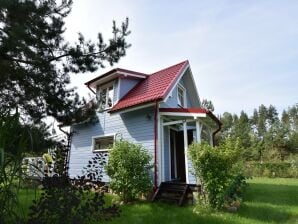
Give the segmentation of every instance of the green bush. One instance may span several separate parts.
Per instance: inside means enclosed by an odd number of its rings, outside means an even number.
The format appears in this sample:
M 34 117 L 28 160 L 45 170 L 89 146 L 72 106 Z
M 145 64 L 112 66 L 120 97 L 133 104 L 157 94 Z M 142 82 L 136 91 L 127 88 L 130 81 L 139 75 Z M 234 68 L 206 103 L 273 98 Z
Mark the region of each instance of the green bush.
M 238 160 L 240 150 L 237 142 L 235 143 L 228 139 L 221 145 L 217 147 L 213 147 L 205 143 L 201 144 L 192 144 L 189 148 L 189 152 L 192 163 L 197 179 L 199 180 L 202 187 L 203 202 L 207 204 L 213 208 L 221 208 L 224 204 L 227 194 L 231 194 L 232 189 L 228 190 L 232 184 L 238 183 L 242 183 L 242 180 L 234 183 L 235 176 L 239 174 L 239 165 L 234 163 Z
M 111 179 L 110 180 L 110 188 L 118 194 L 125 204 L 126 203 L 135 199 L 142 194 L 148 193 L 152 188 L 152 184 L 150 175 L 150 171 L 152 167 L 150 163 L 151 157 L 146 150 L 139 145 L 134 144 L 127 141 L 120 141 L 116 142 L 109 153 L 109 159 L 106 168 L 107 173 Z

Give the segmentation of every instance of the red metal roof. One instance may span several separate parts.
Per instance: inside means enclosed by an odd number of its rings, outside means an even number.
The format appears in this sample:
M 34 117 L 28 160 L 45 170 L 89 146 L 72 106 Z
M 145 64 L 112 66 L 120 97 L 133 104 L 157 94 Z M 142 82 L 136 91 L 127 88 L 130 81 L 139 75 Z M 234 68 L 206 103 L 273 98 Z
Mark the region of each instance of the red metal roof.
M 175 83 L 182 73 L 184 69 L 189 65 L 188 61 L 184 61 L 180 63 L 159 71 L 152 74 L 138 84 L 131 90 L 115 105 L 113 107 L 110 112 L 114 112 L 139 105 L 161 100 L 165 98 L 172 88 Z

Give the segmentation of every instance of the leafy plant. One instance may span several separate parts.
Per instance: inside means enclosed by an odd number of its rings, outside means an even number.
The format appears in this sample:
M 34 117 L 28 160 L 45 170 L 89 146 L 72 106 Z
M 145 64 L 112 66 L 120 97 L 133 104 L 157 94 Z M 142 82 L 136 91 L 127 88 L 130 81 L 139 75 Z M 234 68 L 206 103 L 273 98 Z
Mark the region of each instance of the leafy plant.
M 213 208 L 221 208 L 224 204 L 226 193 L 232 181 L 234 176 L 239 172 L 239 168 L 235 163 L 238 159 L 240 150 L 237 142 L 233 142 L 229 139 L 224 143 L 217 147 L 213 147 L 205 143 L 201 144 L 192 144 L 189 148 L 189 152 L 195 174 L 201 185 L 202 201 L 207 204 Z
M 141 194 L 145 194 L 152 189 L 152 184 L 150 176 L 150 169 L 153 167 L 150 163 L 151 157 L 146 150 L 139 145 L 134 144 L 127 141 L 117 141 L 109 152 L 109 159 L 108 163 L 106 167 L 107 173 L 111 179 L 110 180 L 110 188 L 118 194 L 122 200 L 126 203 L 135 199 Z
M 98 154 L 88 164 L 84 171 L 84 175 L 71 180 L 64 174 L 52 177 L 45 177 L 42 183 L 43 185 L 43 193 L 38 201 L 33 201 L 33 206 L 30 207 L 31 211 L 29 215 L 29 223 L 37 223 L 41 224 L 54 223 L 88 223 L 102 220 L 106 220 L 119 215 L 120 211 L 119 208 L 114 205 L 105 207 L 104 193 L 101 189 L 101 181 L 104 163 L 104 157 Z M 61 162 L 63 160 L 57 160 Z

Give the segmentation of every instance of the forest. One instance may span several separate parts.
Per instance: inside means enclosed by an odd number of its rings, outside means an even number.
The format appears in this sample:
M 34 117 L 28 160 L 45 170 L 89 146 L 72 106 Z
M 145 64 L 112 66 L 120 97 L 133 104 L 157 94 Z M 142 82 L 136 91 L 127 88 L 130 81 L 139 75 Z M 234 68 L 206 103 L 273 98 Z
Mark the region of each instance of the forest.
M 251 117 L 245 111 L 241 111 L 240 115 L 234 114 L 227 112 L 223 113 L 220 117 L 222 124 L 222 129 L 220 133 L 217 137 L 218 144 L 220 144 L 228 138 L 232 139 L 234 141 L 239 141 L 241 148 L 242 157 L 246 164 L 250 164 L 247 170 L 251 172 L 251 175 L 258 176 L 266 176 L 297 177 L 298 153 L 298 104 L 295 104 L 283 110 L 281 114 L 279 114 L 275 106 L 272 105 L 266 106 L 262 104 L 256 110 L 255 108 Z

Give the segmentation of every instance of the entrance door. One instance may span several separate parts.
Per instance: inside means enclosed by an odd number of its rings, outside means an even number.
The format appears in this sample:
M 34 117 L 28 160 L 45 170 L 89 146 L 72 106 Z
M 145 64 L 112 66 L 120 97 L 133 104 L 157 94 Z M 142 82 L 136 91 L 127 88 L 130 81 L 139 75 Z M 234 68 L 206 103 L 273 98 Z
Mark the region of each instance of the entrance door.
M 171 180 L 176 180 L 177 178 L 177 158 L 176 149 L 177 151 L 176 144 L 176 131 L 170 129 L 170 166 Z
M 183 131 L 181 131 L 177 132 L 171 129 L 170 130 L 170 143 L 171 163 L 171 179 L 174 180 L 174 179 L 180 182 L 186 182 L 185 158 L 184 151 L 184 138 Z M 187 135 L 188 133 L 188 144 L 191 144 L 193 141 L 193 130 L 188 130 Z
M 183 131 L 178 131 L 180 132 L 176 132 L 176 155 L 177 173 L 177 180 L 181 182 L 186 182 L 185 162 L 184 151 L 184 142 Z

